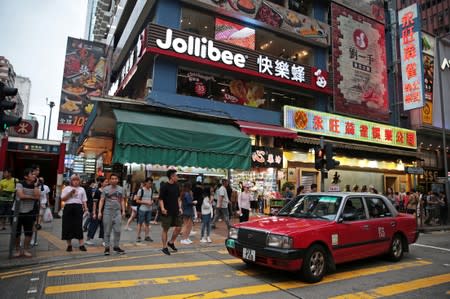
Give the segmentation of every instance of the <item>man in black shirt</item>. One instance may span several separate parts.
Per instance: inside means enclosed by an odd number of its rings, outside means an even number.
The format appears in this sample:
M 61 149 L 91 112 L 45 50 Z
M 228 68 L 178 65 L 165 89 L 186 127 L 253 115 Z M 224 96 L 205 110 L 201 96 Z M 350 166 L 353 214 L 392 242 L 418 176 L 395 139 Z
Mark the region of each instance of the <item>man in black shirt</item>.
M 170 255 L 168 248 L 169 247 L 176 252 L 177 250 L 174 243 L 181 230 L 182 222 L 181 218 L 182 212 L 182 207 L 179 188 L 177 183 L 178 179 L 176 170 L 172 169 L 167 170 L 168 183 L 161 185 L 160 192 L 159 204 L 161 212 L 162 239 L 163 248 L 162 250 L 166 255 Z M 168 231 L 172 227 L 176 227 L 173 231 L 171 240 L 167 243 L 168 235 Z

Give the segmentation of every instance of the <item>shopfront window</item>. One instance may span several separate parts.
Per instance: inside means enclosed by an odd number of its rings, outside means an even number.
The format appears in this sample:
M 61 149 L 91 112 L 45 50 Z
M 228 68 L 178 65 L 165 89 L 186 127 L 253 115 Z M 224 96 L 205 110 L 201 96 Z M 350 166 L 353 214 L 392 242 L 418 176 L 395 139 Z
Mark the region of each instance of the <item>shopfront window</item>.
M 177 93 L 185 95 L 194 96 L 226 103 L 241 105 L 276 111 L 281 111 L 284 105 L 288 105 L 307 108 L 314 108 L 315 102 L 311 96 L 285 89 L 281 89 L 262 82 L 257 80 L 248 80 L 221 74 L 209 73 L 187 68 L 180 68 L 178 74 Z
M 211 39 L 215 39 L 224 42 L 251 49 L 300 64 L 313 65 L 314 61 L 314 55 L 311 48 L 302 44 L 266 30 L 249 26 L 233 21 L 227 20 L 223 18 L 215 18 L 213 15 L 187 8 L 183 8 L 181 23 L 181 30 L 194 33 Z

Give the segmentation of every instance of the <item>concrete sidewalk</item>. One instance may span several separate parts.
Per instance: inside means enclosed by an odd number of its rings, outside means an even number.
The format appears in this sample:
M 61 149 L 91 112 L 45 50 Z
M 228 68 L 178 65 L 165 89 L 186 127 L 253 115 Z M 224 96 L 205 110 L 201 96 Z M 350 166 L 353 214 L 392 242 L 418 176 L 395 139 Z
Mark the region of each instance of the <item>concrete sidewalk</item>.
M 102 240 L 98 238 L 99 229 L 96 234 L 97 238 L 92 241 L 96 244 L 92 246 L 86 245 L 88 252 L 81 252 L 78 248 L 78 241 L 72 240 L 73 252 L 66 252 L 66 242 L 61 239 L 61 235 L 62 219 L 55 219 L 50 223 L 44 223 L 38 233 L 37 241 L 38 245 L 31 247 L 32 257 L 9 258 L 10 227 L 8 225 L 7 230 L 0 232 L 0 270 L 5 269 L 39 264 L 43 264 L 77 258 L 83 258 L 97 256 L 103 256 L 103 251 Z M 125 230 L 125 221 L 122 221 L 122 229 L 120 245 L 126 252 L 151 251 L 158 251 L 162 248 L 161 237 L 161 228 L 160 223 L 156 224 L 151 224 L 150 237 L 155 241 L 151 242 L 142 240 L 139 244 L 136 241 L 137 237 L 136 233 L 137 227 L 135 220 L 131 225 L 132 231 Z M 201 223 L 195 223 L 194 228 L 195 234 L 189 238 L 194 242 L 190 245 L 183 245 L 179 242 L 180 236 L 175 244 L 178 248 L 189 248 L 215 246 L 224 246 L 224 242 L 227 235 L 226 224 L 222 221 L 216 224 L 217 228 L 211 230 L 211 235 L 212 243 L 199 243 L 200 239 Z M 237 223 L 239 219 L 233 219 L 231 223 Z M 144 238 L 144 233 L 142 232 L 140 237 Z

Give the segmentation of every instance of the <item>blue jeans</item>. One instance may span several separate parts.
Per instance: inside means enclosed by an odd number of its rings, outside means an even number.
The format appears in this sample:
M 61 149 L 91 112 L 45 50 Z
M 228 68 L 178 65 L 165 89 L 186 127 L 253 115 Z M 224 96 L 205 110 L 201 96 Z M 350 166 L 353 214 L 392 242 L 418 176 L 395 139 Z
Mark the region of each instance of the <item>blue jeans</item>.
M 93 239 L 98 228 L 100 226 L 99 238 L 102 239 L 104 238 L 103 222 L 100 220 L 91 218 L 88 228 L 88 233 L 87 235 L 88 239 Z
M 151 210 L 145 211 L 143 211 L 139 209 L 138 212 L 138 224 L 143 224 L 144 222 L 147 226 L 149 224 L 151 220 L 151 216 L 152 212 Z
M 206 214 L 208 215 L 202 215 L 202 222 L 201 233 L 201 237 L 205 237 L 205 229 L 206 231 L 206 237 L 208 237 L 210 236 L 211 224 L 211 214 Z

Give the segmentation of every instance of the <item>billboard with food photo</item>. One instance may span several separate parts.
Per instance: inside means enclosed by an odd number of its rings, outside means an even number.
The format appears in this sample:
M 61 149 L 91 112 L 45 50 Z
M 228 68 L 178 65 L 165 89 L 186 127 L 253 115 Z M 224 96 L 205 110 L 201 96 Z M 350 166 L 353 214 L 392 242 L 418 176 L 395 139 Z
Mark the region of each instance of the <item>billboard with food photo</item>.
M 339 5 L 332 3 L 333 50 L 333 61 L 335 73 L 334 79 L 335 83 L 334 95 L 335 103 L 335 111 L 344 114 L 348 114 L 379 121 L 389 121 L 389 115 L 385 39 L 384 25 Z
M 230 0 L 226 1 L 204 0 L 195 0 L 218 10 L 226 10 L 234 15 L 238 15 L 253 19 L 274 28 L 290 32 L 301 38 L 326 46 L 330 46 L 329 36 L 330 28 L 328 24 L 324 23 L 305 15 L 301 14 L 282 6 L 276 4 L 270 1 L 258 0 Z
M 58 122 L 58 129 L 66 131 L 81 132 L 84 125 L 93 108 L 93 104 L 90 100 L 90 96 L 100 96 L 102 93 L 105 75 L 105 47 L 103 44 L 69 37 L 67 43 L 64 71 L 62 83 L 62 89 L 60 101 L 60 106 Z
M 255 30 L 247 27 L 230 22 L 217 18 L 216 17 L 215 26 L 215 40 L 221 41 L 253 50 L 255 50 L 255 36 L 256 38 Z

